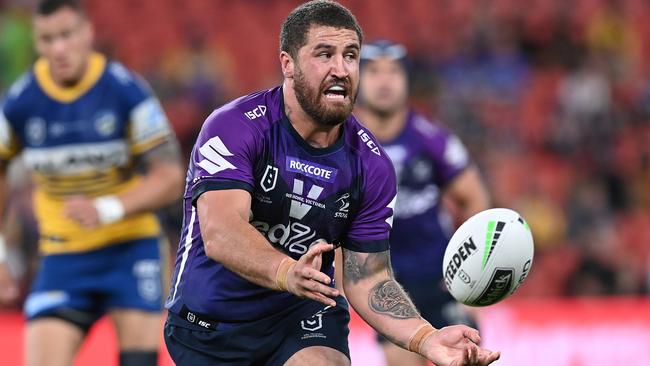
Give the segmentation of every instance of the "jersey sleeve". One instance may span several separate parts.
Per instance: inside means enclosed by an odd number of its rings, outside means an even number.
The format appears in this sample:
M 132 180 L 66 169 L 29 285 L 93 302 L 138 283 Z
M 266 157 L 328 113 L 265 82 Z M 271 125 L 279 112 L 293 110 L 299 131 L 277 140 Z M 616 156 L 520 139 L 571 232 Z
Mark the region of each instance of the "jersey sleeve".
M 362 188 L 361 202 L 359 211 L 353 220 L 343 246 L 352 251 L 369 253 L 389 250 L 389 236 L 393 220 L 393 213 L 396 200 L 397 186 L 395 171 L 389 159 L 383 152 L 384 157 L 375 160 L 380 160 L 379 164 L 367 166 L 365 170 L 366 174 L 363 179 Z
M 444 187 L 454 179 L 457 175 L 468 167 L 471 163 L 467 149 L 458 137 L 446 130 L 438 128 L 438 132 L 431 142 L 427 144 L 430 148 L 429 150 L 430 156 L 435 166 L 436 176 L 436 184 L 440 187 Z
M 136 74 L 131 72 L 117 62 L 111 62 L 109 66 L 109 71 L 116 80 L 124 98 L 124 104 L 128 111 L 129 122 L 127 131 L 131 152 L 135 155 L 141 154 L 164 142 L 175 138 L 167 117 L 159 101 L 155 96 L 148 84 L 143 78 Z
M 416 133 L 419 144 L 424 147 L 425 151 L 432 162 L 436 173 L 434 179 L 434 183 L 440 187 L 444 187 L 449 183 L 461 172 L 471 164 L 469 153 L 459 138 L 449 131 L 441 127 L 439 123 L 433 123 L 426 119 L 416 115 L 413 121 L 413 127 Z
M 190 163 L 189 189 L 194 203 L 203 192 L 212 190 L 231 189 L 242 189 L 252 193 L 254 185 L 254 170 L 261 146 L 262 135 L 258 128 L 249 121 L 242 119 L 242 115 L 235 110 L 224 111 L 218 110 L 207 118 L 200 132 L 193 150 Z

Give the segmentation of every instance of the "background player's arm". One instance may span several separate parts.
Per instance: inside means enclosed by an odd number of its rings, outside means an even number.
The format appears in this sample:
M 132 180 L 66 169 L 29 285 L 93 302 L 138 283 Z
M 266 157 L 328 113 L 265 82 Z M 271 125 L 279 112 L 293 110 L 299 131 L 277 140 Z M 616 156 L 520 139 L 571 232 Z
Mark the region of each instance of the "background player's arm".
M 119 195 L 120 199 L 123 203 L 126 215 L 147 211 L 151 211 L 160 208 L 177 200 L 181 197 L 184 183 L 184 172 L 181 165 L 180 152 L 177 144 L 175 140 L 170 139 L 147 152 L 143 154 L 140 158 L 146 172 L 137 185 Z
M 204 243 L 206 255 L 249 281 L 268 288 L 279 290 L 286 290 L 300 297 L 306 297 L 335 307 L 335 302 L 330 297 L 338 296 L 338 291 L 326 285 L 332 280 L 320 270 L 322 252 L 333 250 L 333 245 L 322 243 L 311 246 L 308 252 L 301 257 L 297 262 L 272 247 L 267 241 L 249 222 L 251 203 L 251 196 L 247 191 L 238 189 L 214 190 L 201 194 L 197 200 L 197 212 Z M 286 269 L 286 289 L 278 286 L 278 274 L 282 260 L 292 262 Z
M 3 235 L 5 226 L 5 207 L 7 203 L 8 188 L 7 177 L 7 168 L 8 162 L 4 160 L 0 159 L 0 242 L 0 247 L 1 245 L 0 251 L 0 276 L 0 304 L 9 304 L 16 300 L 19 294 L 18 288 L 10 272 L 6 262 L 7 250 Z
M 490 204 L 490 200 L 488 192 L 481 178 L 478 170 L 476 166 L 469 166 L 455 177 L 445 188 L 445 196 L 459 211 L 460 221 L 464 221 L 473 215 L 481 211 L 488 209 Z
M 73 196 L 68 198 L 65 205 L 66 215 L 86 227 L 91 228 L 103 223 L 111 222 L 116 219 L 120 219 L 125 216 L 157 209 L 175 201 L 181 196 L 183 184 L 183 170 L 180 163 L 179 150 L 174 139 L 170 139 L 139 156 L 145 172 L 143 177 L 131 188 L 116 196 L 102 197 L 94 200 L 88 197 L 80 196 Z M 115 218 L 110 217 L 115 211 Z M 102 215 L 108 215 L 108 218 L 103 218 Z
M 407 349 L 414 335 L 428 324 L 421 316 L 406 293 L 393 277 L 389 251 L 373 253 L 360 253 L 343 248 L 343 282 L 348 301 L 364 320 L 393 343 Z M 475 343 L 481 342 L 477 331 L 465 326 L 453 326 L 440 329 L 427 335 L 416 351 L 439 366 L 472 364 L 486 365 L 499 358 L 499 354 L 478 348 Z

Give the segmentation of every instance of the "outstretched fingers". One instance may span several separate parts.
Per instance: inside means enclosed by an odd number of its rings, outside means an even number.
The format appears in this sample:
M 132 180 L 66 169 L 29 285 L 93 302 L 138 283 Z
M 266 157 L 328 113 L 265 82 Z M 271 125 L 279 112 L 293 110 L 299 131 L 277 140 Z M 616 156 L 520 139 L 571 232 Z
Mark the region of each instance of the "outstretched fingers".
M 299 260 L 292 272 L 294 287 L 294 293 L 299 296 L 308 298 L 322 303 L 326 305 L 336 306 L 336 302 L 332 298 L 339 296 L 339 291 L 329 286 L 333 280 L 328 275 L 320 271 L 320 266 L 322 253 L 333 250 L 334 246 L 323 241 L 312 245 L 307 252 Z
M 299 260 L 299 262 L 307 264 L 311 264 L 318 256 L 322 255 L 322 253 L 330 251 L 334 249 L 334 245 L 321 241 L 316 244 L 312 245 L 308 250 Z
M 302 270 L 302 276 L 307 279 L 316 281 L 326 285 L 329 285 L 332 281 L 330 277 L 326 274 L 318 270 L 311 268 L 307 267 L 303 267 Z
M 481 340 L 478 330 L 468 327 L 464 327 L 463 332 L 463 336 L 467 338 L 471 341 L 476 344 L 480 344 Z
M 479 365 L 484 366 L 488 365 L 493 362 L 499 359 L 500 357 L 500 352 L 495 352 L 483 349 L 480 351 L 482 351 L 480 355 L 479 356 Z

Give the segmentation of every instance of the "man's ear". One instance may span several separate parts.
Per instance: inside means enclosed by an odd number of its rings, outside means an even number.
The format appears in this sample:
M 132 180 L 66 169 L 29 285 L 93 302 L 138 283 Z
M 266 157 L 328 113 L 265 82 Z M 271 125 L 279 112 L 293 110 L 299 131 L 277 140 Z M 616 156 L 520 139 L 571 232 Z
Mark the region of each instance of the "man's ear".
M 292 79 L 294 75 L 294 71 L 295 63 L 294 59 L 288 53 L 284 51 L 283 50 L 280 54 L 280 59 L 282 71 L 283 75 L 285 79 Z

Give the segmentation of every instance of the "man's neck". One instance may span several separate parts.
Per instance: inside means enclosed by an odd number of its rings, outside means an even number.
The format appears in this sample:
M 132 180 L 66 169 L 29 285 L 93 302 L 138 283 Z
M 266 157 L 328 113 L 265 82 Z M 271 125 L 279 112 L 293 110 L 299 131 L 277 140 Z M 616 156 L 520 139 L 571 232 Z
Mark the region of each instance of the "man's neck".
M 284 100 L 284 111 L 293 127 L 303 139 L 310 145 L 316 148 L 325 148 L 334 144 L 339 138 L 341 131 L 341 124 L 334 126 L 323 125 L 315 121 L 303 110 L 298 101 L 292 86 L 285 81 L 282 88 Z
M 389 142 L 396 138 L 402 131 L 406 123 L 409 110 L 407 106 L 397 109 L 391 113 L 380 113 L 364 106 L 361 106 L 357 109 L 356 114 L 361 122 L 363 124 L 370 129 L 375 137 L 381 142 Z
M 66 80 L 61 77 L 53 72 L 54 71 L 49 66 L 49 73 L 51 78 L 58 87 L 63 88 L 72 88 L 79 84 L 86 75 L 88 71 L 90 59 L 89 55 L 85 60 L 85 61 L 78 73 L 73 78 Z

